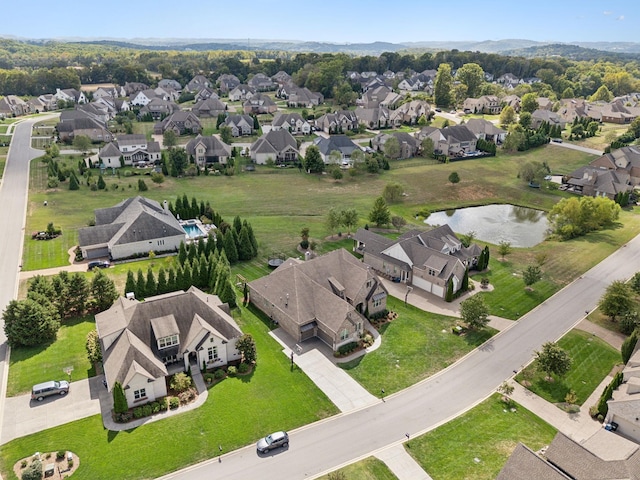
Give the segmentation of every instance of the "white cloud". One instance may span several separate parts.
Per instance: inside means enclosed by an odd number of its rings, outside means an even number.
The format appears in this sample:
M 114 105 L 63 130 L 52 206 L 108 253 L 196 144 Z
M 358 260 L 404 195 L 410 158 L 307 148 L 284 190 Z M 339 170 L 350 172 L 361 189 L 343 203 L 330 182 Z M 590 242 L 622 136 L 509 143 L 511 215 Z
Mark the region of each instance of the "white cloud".
M 604 10 L 603 15 L 610 15 L 614 12 L 609 11 L 605 11 Z
M 617 17 L 616 20 L 619 21 L 623 21 L 625 17 L 623 16 L 625 15 L 621 15 Z

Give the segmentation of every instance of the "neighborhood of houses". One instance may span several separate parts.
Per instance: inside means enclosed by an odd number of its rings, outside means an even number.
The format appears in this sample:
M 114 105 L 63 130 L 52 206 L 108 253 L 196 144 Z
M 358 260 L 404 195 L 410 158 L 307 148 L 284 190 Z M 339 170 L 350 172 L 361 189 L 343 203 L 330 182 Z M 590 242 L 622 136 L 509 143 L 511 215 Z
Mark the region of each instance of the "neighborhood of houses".
M 383 151 L 386 141 L 397 139 L 402 160 L 420 154 L 424 139 L 431 138 L 435 152 L 455 159 L 475 155 L 479 139 L 502 145 L 508 132 L 482 117 L 440 128 L 420 124 L 420 119 L 430 120 L 436 113 L 425 99 L 406 99 L 407 93 L 432 92 L 436 71 L 430 70 L 419 73 L 348 72 L 348 80 L 361 85 L 362 93 L 354 110 L 337 109 L 312 119 L 297 112 L 279 111 L 278 100 L 290 108 L 313 109 L 325 103 L 322 94 L 296 86 L 285 71 L 270 77 L 259 73 L 243 84 L 233 75 L 223 74 L 214 82 L 198 74 L 185 87 L 170 79 L 160 80 L 155 88 L 139 83 L 97 88 L 90 97 L 72 88 L 26 101 L 10 95 L 0 100 L 0 115 L 15 116 L 58 109 L 62 102 L 76 106 L 61 112 L 57 132 L 62 143 L 84 134 L 101 147 L 89 161 L 113 170 L 125 166 L 153 165 L 161 161 L 161 143 L 142 134 L 112 134 L 109 125 L 118 113 L 135 110 L 139 118 L 153 119 L 153 134 L 162 135 L 169 131 L 189 138 L 183 147 L 198 167 L 228 164 L 233 149 L 217 135 L 204 135 L 201 119 L 223 117 L 232 137 L 256 137 L 247 152 L 255 164 L 293 165 L 301 158 L 300 137 L 322 132 L 313 139 L 324 163 L 351 167 L 355 150 Z M 247 283 L 248 300 L 297 343 L 317 338 L 336 352 L 371 330 L 370 317 L 386 310 L 388 293 L 383 277 L 441 299 L 461 293 L 469 270 L 476 268 L 482 250 L 475 242 L 466 247 L 447 224 L 427 231 L 409 230 L 395 240 L 363 228 L 353 235 L 353 249 L 361 260 L 343 248 L 314 258 L 288 258 L 268 275 Z M 240 361 L 241 355 L 235 345 L 242 333 L 227 304 L 193 286 L 189 289 L 139 300 L 128 296 L 121 297 L 107 310 L 96 315 L 96 327 L 102 351 L 106 386 L 110 390 L 116 382 L 122 385 L 129 408 L 167 396 L 167 377 L 178 372 L 226 366 Z M 151 250 L 158 253 L 173 253 L 190 240 L 181 221 L 172 214 L 167 204 L 139 196 L 95 211 L 95 223 L 78 231 L 79 248 L 85 260 L 107 257 L 115 261 L 146 255 Z M 546 450 L 544 459 L 524 445 L 518 446 L 497 478 L 517 480 L 519 472 L 540 472 L 540 478 L 580 478 L 585 469 L 593 473 L 592 478 L 640 478 L 640 446 L 623 443 L 616 455 L 598 450 L 598 442 L 580 444 L 560 432 Z M 563 178 L 566 189 L 582 195 L 614 197 L 640 186 L 640 148 L 630 145 L 605 154 Z M 605 103 L 571 99 L 554 102 L 538 97 L 539 109 L 532 113 L 532 124 L 566 125 L 578 117 L 625 125 L 640 116 L 640 95 L 634 94 Z M 625 382 L 610 401 L 606 423 L 616 425 L 619 433 L 640 444 L 640 345 L 623 370 Z M 491 95 L 465 99 L 461 113 L 498 115 L 506 104 L 518 111 L 520 99 L 515 94 L 500 98 Z M 368 148 L 354 142 L 348 132 L 363 129 L 375 131 Z M 507 73 L 494 81 L 511 90 L 521 83 L 535 83 L 537 79 L 520 79 Z M 195 104 L 187 111 L 176 102 L 182 92 L 194 93 Z M 420 126 L 415 133 L 397 130 L 404 125 Z M 232 110 L 222 99 L 242 104 Z M 270 116 L 268 124 L 260 125 L 258 116 Z

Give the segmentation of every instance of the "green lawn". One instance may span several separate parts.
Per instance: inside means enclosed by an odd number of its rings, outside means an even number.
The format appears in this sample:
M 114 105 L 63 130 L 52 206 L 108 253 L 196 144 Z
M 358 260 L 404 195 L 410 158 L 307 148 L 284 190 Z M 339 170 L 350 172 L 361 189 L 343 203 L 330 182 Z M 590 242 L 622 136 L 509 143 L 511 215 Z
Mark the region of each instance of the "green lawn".
M 557 342 L 559 346 L 566 350 L 572 360 L 572 365 L 570 370 L 562 379 L 554 375 L 552 383 L 544 379 L 546 374 L 538 370 L 535 362 L 529 365 L 524 371 L 517 375 L 516 380 L 521 383 L 526 379 L 532 384 L 527 388 L 551 403 L 562 403 L 570 389 L 574 390 L 578 398 L 577 405 L 582 405 L 600 383 L 611 371 L 616 364 L 621 362 L 620 352 L 612 347 L 602 340 L 586 332 L 579 330 L 572 330 Z
M 290 430 L 336 414 L 338 410 L 300 369 L 291 370 L 289 358 L 282 354 L 280 346 L 268 334 L 268 327 L 251 311 L 243 308 L 239 321 L 244 332 L 251 333 L 256 341 L 258 356 L 258 366 L 248 377 L 228 378 L 210 389 L 208 400 L 199 408 L 161 421 L 148 424 L 128 431 L 114 432 L 104 430 L 100 416 L 94 416 L 18 439 L 3 445 L 0 460 L 4 478 L 16 478 L 10 472 L 15 461 L 36 451 L 70 450 L 79 455 L 81 466 L 73 478 L 94 480 L 122 478 L 125 471 L 128 480 L 154 478 L 183 467 L 217 456 L 219 444 L 225 453 L 254 442 L 267 432 L 283 429 Z
M 368 457 L 363 460 L 347 466 L 329 474 L 318 478 L 321 480 L 331 480 L 339 478 L 346 480 L 397 480 L 397 478 L 386 465 L 384 462 L 374 457 Z
M 358 359 L 339 365 L 372 394 L 379 396 L 383 388 L 387 395 L 399 391 L 424 379 L 447 367 L 491 337 L 496 331 L 490 328 L 476 332 L 471 332 L 465 336 L 458 336 L 451 333 L 451 327 L 457 323 L 458 319 L 422 311 L 394 297 L 387 297 L 387 309 L 398 313 L 398 318 L 385 326 L 382 333 L 382 344 L 378 349 Z
M 88 360 L 85 345 L 87 333 L 95 328 L 93 316 L 67 320 L 59 329 L 56 341 L 48 345 L 36 347 L 20 347 L 11 349 L 9 374 L 7 388 L 7 396 L 13 396 L 28 393 L 34 384 L 57 379 L 68 379 L 63 370 L 67 366 L 73 366 L 72 381 L 82 380 L 95 375 L 95 370 Z
M 407 450 L 434 480 L 494 480 L 519 441 L 535 451 L 550 443 L 557 432 L 554 428 L 521 406 L 515 404 L 515 412 L 508 410 L 498 395 L 493 395 L 471 410 L 440 427 L 405 444 Z

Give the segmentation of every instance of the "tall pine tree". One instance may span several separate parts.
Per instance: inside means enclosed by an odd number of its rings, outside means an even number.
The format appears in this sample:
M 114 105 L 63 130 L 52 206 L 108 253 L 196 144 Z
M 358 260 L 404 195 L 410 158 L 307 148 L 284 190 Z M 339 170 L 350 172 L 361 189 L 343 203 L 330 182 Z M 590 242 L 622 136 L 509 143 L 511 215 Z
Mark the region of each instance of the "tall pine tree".
M 125 295 L 130 292 L 136 294 L 136 284 L 134 275 L 132 271 L 128 269 L 124 293 Z
M 234 238 L 233 229 L 229 228 L 224 235 L 223 244 L 223 248 L 227 258 L 231 265 L 238 261 L 238 252 L 236 247 L 236 243 Z

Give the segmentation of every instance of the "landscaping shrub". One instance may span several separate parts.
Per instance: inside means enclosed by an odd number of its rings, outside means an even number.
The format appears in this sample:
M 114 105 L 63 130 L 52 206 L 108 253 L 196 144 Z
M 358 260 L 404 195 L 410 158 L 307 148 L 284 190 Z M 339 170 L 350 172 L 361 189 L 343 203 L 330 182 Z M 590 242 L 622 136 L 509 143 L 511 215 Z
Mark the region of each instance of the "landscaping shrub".
M 130 412 L 125 412 L 121 413 L 115 413 L 114 416 L 114 420 L 119 423 L 126 423 L 130 421 L 133 417 L 132 413 Z
M 142 409 L 143 416 L 149 416 L 153 413 L 153 409 L 151 404 L 147 404 L 141 407 Z
M 43 475 L 43 470 L 41 461 L 37 459 L 33 459 L 27 468 L 22 472 L 21 479 L 24 480 L 41 480 Z
M 204 373 L 203 376 L 204 381 L 205 379 L 205 383 L 209 384 L 213 383 L 213 382 L 215 378 L 213 374 L 211 373 Z
M 356 349 L 358 345 L 356 342 L 350 342 L 348 343 L 343 345 L 339 347 L 338 352 L 341 355 L 346 355 L 350 353 Z
M 156 401 L 155 401 L 151 403 L 151 409 L 153 414 L 160 412 L 160 403 Z
M 369 319 L 372 320 L 377 320 L 386 317 L 388 314 L 389 313 L 387 309 L 385 309 L 383 310 L 369 315 Z
M 362 339 L 362 343 L 365 348 L 370 346 L 373 345 L 374 341 L 374 340 L 373 336 L 369 334 L 365 334 L 363 338 Z
M 227 369 L 227 374 L 230 376 L 234 376 L 237 374 L 237 370 L 236 367 L 232 366 L 229 366 Z
M 629 360 L 632 354 L 639 337 L 637 331 L 633 331 L 631 335 L 622 343 L 621 349 L 622 361 L 626 364 Z
M 180 401 L 177 397 L 169 397 L 169 408 L 173 410 L 174 409 L 178 408 Z
M 170 383 L 170 387 L 178 393 L 183 392 L 190 388 L 192 385 L 192 380 L 188 375 L 183 372 L 175 374 L 172 379 Z
M 243 374 L 247 373 L 249 370 L 249 365 L 246 363 L 243 362 L 239 364 L 238 369 L 238 373 Z
M 145 415 L 144 414 L 142 408 L 143 407 L 137 407 L 133 409 L 133 414 L 136 419 L 141 418 Z
M 168 399 L 165 397 L 159 401 L 160 411 L 166 411 L 168 408 Z
M 61 460 L 64 459 L 65 455 L 66 452 L 61 450 L 56 453 L 56 458 L 57 460 Z
M 225 371 L 222 369 L 216 369 L 213 373 L 215 379 L 220 379 L 224 378 L 225 374 Z
M 197 393 L 195 389 L 191 388 L 187 390 L 179 393 L 178 397 L 180 404 L 186 404 L 190 402 L 195 399 Z

